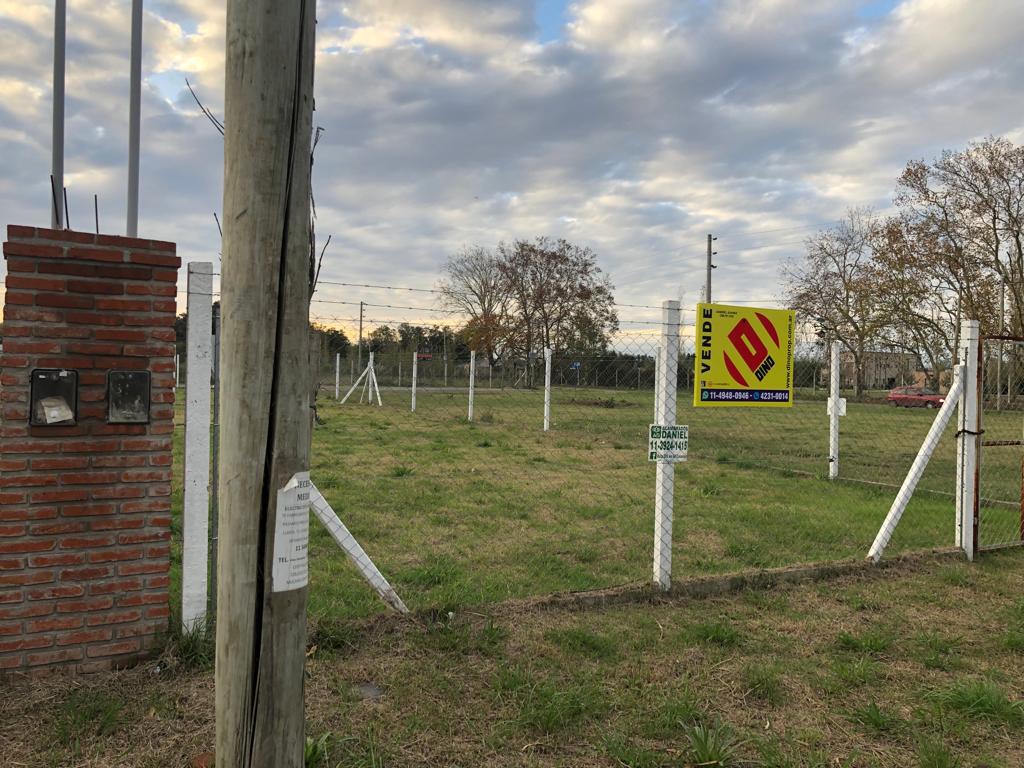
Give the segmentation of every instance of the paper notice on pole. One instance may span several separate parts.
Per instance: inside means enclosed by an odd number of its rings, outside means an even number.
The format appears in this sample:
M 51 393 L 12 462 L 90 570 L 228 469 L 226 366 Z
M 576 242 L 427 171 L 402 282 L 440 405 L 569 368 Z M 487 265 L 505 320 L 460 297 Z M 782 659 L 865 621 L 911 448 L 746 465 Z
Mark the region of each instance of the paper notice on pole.
M 310 494 L 310 481 L 308 471 L 295 474 L 284 487 L 277 492 L 272 575 L 272 591 L 276 593 L 303 588 L 308 584 L 308 549 Z

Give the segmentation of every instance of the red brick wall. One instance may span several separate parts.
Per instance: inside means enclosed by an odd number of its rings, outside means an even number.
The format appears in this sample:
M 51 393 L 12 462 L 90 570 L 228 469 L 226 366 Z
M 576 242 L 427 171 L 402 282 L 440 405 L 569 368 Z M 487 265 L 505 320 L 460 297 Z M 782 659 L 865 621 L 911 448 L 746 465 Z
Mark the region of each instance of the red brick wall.
M 180 262 L 173 243 L 11 225 L 3 250 L 7 265 L 2 356 L 0 366 L 0 671 L 72 666 L 84 672 L 131 663 L 149 652 L 167 626 L 171 476 L 174 387 L 174 328 L 177 272 Z M 36 368 L 66 368 L 78 370 L 78 420 L 75 426 L 29 426 L 29 373 Z M 107 425 L 106 376 L 111 369 L 150 370 L 152 382 L 150 424 Z

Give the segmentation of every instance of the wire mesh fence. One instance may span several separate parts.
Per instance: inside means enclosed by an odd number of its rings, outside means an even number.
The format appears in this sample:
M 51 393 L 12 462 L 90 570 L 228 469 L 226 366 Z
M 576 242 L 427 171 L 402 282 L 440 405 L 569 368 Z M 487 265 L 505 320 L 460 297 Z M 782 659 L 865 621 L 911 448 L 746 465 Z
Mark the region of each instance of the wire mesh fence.
M 450 331 L 411 345 L 365 343 L 363 350 L 322 356 L 319 413 L 324 421 L 314 437 L 313 479 L 335 508 L 410 604 L 460 604 L 649 580 L 660 531 L 653 539 L 658 494 L 669 476 L 676 482 L 671 557 L 675 577 L 864 556 L 929 430 L 951 376 L 948 372 L 925 374 L 905 354 L 893 349 L 865 349 L 858 360 L 844 350 L 836 370 L 846 413 L 833 421 L 827 407 L 831 376 L 829 341 L 808 328 L 798 331 L 795 348 L 794 403 L 788 408 L 706 408 L 693 405 L 697 351 L 691 317 L 684 314 L 676 361 L 668 375 L 676 399 L 674 423 L 689 425 L 689 461 L 663 468 L 647 459 L 648 428 L 656 419 L 663 327 L 656 322 L 614 333 L 601 348 L 555 348 L 548 357 L 540 343 L 529 353 L 492 358 L 483 348 L 475 354 Z M 955 435 L 948 429 L 940 436 L 888 551 L 951 546 L 955 498 Z M 314 537 L 312 554 L 326 559 L 313 569 L 312 610 L 331 613 L 370 610 L 364 603 L 355 608 L 327 545 Z M 381 404 L 360 389 L 341 402 L 368 364 L 371 350 Z M 364 338 L 388 336 L 376 331 L 391 322 L 366 322 Z M 838 422 L 839 455 L 833 455 L 829 431 Z
M 1021 544 L 1024 539 L 1024 339 L 986 339 L 982 344 L 981 458 L 979 464 L 979 547 L 985 549 Z
M 318 355 L 317 417 L 310 476 L 321 493 L 409 607 L 451 607 L 528 596 L 738 570 L 864 557 L 925 439 L 952 380 L 952 370 L 923 371 L 916 356 L 892 347 L 839 345 L 815 327 L 798 324 L 795 330 L 792 403 L 787 407 L 701 407 L 694 402 L 701 357 L 693 310 L 682 310 L 680 323 L 666 322 L 661 309 L 637 306 L 611 330 L 586 339 L 539 335 L 502 346 L 488 344 L 466 319 L 447 310 L 315 299 L 312 318 Z M 952 428 L 932 434 L 931 455 L 889 544 L 888 553 L 953 545 L 958 441 Z M 359 616 L 381 610 L 326 529 L 311 526 L 311 610 L 314 615 Z M 1004 544 L 1019 538 L 1020 447 L 996 460 L 987 445 L 981 473 L 982 545 Z M 986 437 L 1004 441 L 1021 437 L 1024 362 L 1004 350 L 994 417 L 985 390 Z M 688 425 L 688 457 L 681 463 L 651 461 L 648 453 L 651 425 Z M 367 307 L 397 311 L 392 320 L 366 317 Z M 359 315 L 326 314 L 338 305 L 361 305 Z M 180 382 L 187 381 L 187 355 L 181 354 Z M 410 311 L 430 320 L 401 319 Z

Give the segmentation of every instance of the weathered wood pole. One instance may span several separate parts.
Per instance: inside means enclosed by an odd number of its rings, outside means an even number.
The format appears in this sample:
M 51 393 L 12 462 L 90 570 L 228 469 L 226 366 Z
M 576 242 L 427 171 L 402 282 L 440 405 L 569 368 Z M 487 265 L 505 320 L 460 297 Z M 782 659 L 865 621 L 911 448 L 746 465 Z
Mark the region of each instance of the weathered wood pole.
M 306 633 L 306 580 L 276 578 L 275 559 L 284 554 L 278 529 L 279 491 L 308 467 L 310 436 L 310 370 L 309 366 L 310 232 L 309 204 L 315 14 L 313 1 L 229 0 L 227 6 L 224 209 L 222 280 L 222 427 L 224 438 L 220 460 L 221 518 L 219 547 L 216 673 L 216 759 L 221 768 L 298 768 L 303 765 L 304 729 L 303 682 Z

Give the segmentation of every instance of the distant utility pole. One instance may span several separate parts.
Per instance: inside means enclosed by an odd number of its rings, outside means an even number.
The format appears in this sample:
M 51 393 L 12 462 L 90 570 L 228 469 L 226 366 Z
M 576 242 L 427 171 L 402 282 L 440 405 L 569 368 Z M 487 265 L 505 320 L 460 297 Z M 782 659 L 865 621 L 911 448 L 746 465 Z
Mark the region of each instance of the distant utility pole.
M 64 181 L 64 127 L 65 81 L 66 17 L 66 0 L 56 0 L 55 6 L 52 110 L 51 183 L 51 229 L 63 229 L 63 215 L 60 199 L 62 194 Z
M 310 173 L 316 4 L 310 0 L 228 0 L 226 19 L 225 138 L 221 372 L 222 376 L 221 421 L 225 435 L 218 469 L 221 488 L 216 667 L 216 756 L 218 768 L 301 768 L 304 764 L 304 682 L 308 564 L 308 473 L 311 430 L 309 301 L 310 297 Z
M 137 237 L 138 225 L 139 171 L 140 134 L 142 36 L 143 16 L 143 0 L 132 0 L 131 15 L 130 82 L 128 178 L 127 199 L 127 219 L 126 232 L 129 237 Z
M 718 267 L 712 263 L 712 258 L 717 252 L 713 251 L 713 242 L 718 238 L 709 233 L 707 236 L 707 254 L 706 275 L 705 294 L 704 299 L 705 303 L 712 303 L 712 297 L 711 288 L 712 284 L 712 270 Z
M 364 302 L 360 300 L 359 309 L 359 319 L 358 340 L 357 357 L 358 355 L 357 367 L 362 371 L 362 365 L 361 360 L 363 341 L 363 328 L 364 306 Z

